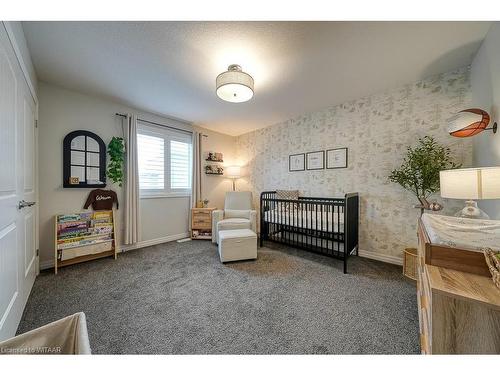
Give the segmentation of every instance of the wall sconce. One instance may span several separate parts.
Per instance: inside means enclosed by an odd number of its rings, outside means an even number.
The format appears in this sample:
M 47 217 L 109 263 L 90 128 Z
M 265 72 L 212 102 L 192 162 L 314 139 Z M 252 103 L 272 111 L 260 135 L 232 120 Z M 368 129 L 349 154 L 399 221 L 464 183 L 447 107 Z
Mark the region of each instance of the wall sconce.
M 484 110 L 476 108 L 472 108 L 470 109 L 462 110 L 448 120 L 448 131 L 452 136 L 459 137 L 470 137 L 476 135 L 485 130 L 492 130 L 494 134 L 497 132 L 497 123 L 495 122 L 492 127 L 488 128 L 487 127 L 490 121 L 490 115 Z

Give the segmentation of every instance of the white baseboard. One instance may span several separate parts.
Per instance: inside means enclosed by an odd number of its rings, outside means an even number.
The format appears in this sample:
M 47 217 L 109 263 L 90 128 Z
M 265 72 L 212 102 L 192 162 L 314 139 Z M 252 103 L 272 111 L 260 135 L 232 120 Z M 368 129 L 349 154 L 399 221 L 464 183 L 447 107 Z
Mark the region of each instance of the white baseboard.
M 122 253 L 123 252 L 142 248 L 159 244 L 174 241 L 185 238 L 189 237 L 189 233 L 180 233 L 182 234 L 177 234 L 150 240 L 142 241 L 132 245 L 122 245 L 120 249 Z
M 377 253 L 359 249 L 358 254 L 359 256 L 384 262 L 398 265 L 402 265 L 403 263 L 403 259 L 399 257 Z
M 133 245 L 122 245 L 120 248 L 120 252 L 124 252 L 137 249 L 155 245 L 189 237 L 189 233 L 183 233 L 179 234 L 173 235 L 155 239 L 143 241 L 137 243 Z M 54 268 L 54 260 L 47 260 L 39 263 L 40 270 Z
M 39 269 L 42 270 L 53 268 L 54 268 L 54 260 L 45 260 L 47 261 L 40 262 L 39 265 Z

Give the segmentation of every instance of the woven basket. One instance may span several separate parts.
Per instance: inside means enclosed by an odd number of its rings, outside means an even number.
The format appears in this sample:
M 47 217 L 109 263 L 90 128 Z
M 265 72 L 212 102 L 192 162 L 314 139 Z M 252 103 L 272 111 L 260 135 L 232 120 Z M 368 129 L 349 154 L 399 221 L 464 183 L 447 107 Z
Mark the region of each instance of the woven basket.
M 407 248 L 404 250 L 403 265 L 403 274 L 407 277 L 413 280 L 417 280 L 417 249 L 415 248 Z
M 500 259 L 497 258 L 496 254 L 500 253 L 499 252 L 495 252 L 489 248 L 488 248 L 483 249 L 483 250 L 486 262 L 492 275 L 492 278 L 495 285 L 500 289 Z

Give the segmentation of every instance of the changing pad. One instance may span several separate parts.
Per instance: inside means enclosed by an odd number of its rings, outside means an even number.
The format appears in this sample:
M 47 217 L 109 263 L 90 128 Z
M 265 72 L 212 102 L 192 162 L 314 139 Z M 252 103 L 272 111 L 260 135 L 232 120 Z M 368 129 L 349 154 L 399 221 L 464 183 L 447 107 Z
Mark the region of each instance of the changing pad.
M 480 252 L 483 247 L 488 247 L 494 250 L 500 251 L 500 221 L 494 220 L 471 219 L 424 213 L 422 216 L 422 220 L 431 243 L 457 248 Z

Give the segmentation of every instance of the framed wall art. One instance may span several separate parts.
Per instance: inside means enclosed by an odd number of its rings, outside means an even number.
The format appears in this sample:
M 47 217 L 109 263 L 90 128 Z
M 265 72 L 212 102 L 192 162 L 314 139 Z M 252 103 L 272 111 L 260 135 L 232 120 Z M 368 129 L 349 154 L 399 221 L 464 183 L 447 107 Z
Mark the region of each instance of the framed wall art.
M 305 169 L 305 155 L 306 154 L 302 153 L 301 154 L 297 154 L 289 155 L 289 170 L 290 172 L 295 171 L 304 171 Z
M 329 169 L 347 168 L 348 164 L 348 148 L 343 148 L 331 149 L 326 151 L 326 168 Z
M 310 152 L 306 154 L 306 166 L 307 170 L 317 170 L 324 169 L 324 155 L 325 155 L 324 151 L 318 151 L 314 152 Z

